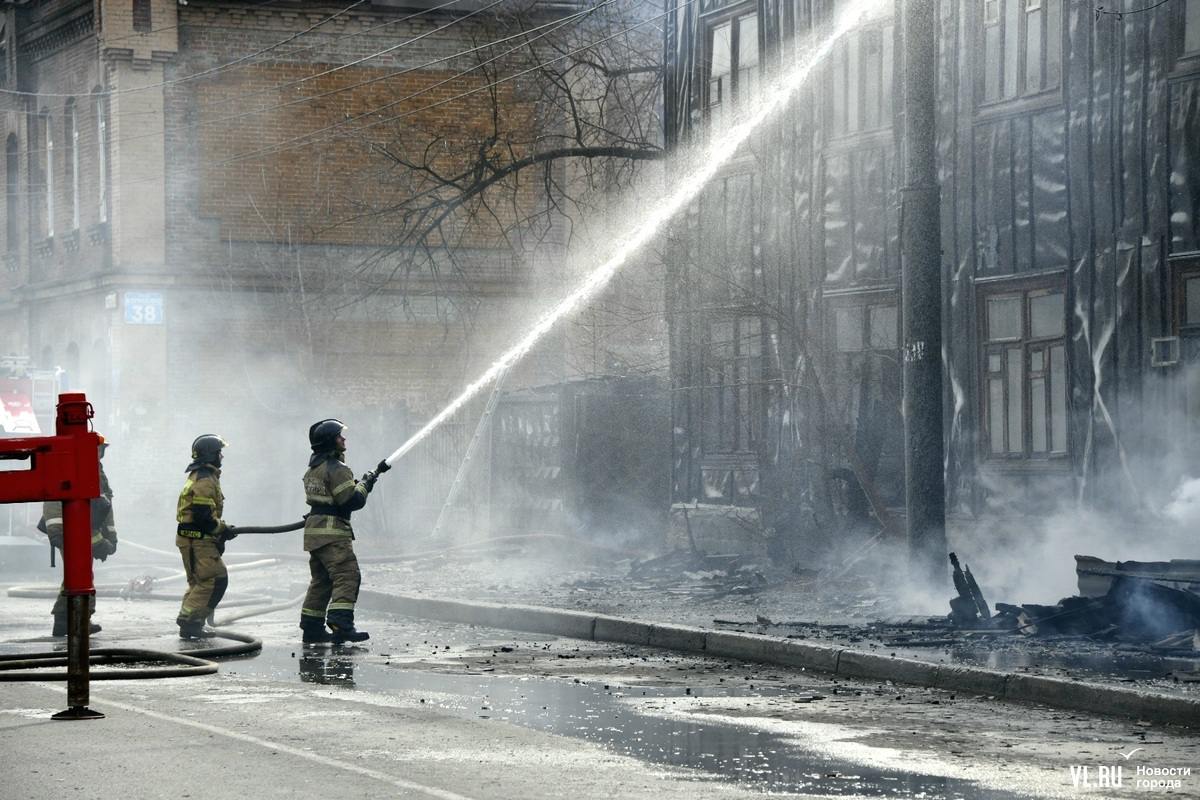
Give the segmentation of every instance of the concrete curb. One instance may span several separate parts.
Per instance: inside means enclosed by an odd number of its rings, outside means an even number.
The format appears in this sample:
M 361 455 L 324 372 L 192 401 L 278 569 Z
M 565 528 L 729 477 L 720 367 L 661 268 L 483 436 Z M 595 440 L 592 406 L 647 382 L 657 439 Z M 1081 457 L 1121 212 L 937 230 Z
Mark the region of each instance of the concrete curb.
M 1062 709 L 1127 717 L 1194 728 L 1200 727 L 1200 700 L 1073 680 L 1004 672 L 969 666 L 939 664 L 769 636 L 642 621 L 626 618 L 534 606 L 474 602 L 363 590 L 358 598 L 360 606 L 413 617 L 581 639 L 666 648 L 696 654 L 802 668 L 856 679 L 886 681 L 988 696 L 1010 701 L 1041 704 Z

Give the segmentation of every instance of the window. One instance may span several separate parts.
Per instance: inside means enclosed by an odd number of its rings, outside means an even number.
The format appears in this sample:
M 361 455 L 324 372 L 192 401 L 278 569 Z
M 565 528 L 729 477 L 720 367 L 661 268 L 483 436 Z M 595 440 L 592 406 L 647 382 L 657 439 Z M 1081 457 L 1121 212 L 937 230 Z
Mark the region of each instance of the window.
M 1035 95 L 1060 86 L 1062 0 L 985 0 L 981 5 L 982 51 L 980 96 L 985 104 Z
M 898 346 L 898 313 L 896 304 L 889 302 L 869 305 L 849 305 L 834 307 L 833 312 L 834 345 L 839 352 L 847 352 L 896 350 Z
M 1044 459 L 1067 454 L 1067 389 L 1064 292 L 1056 288 L 996 292 L 984 296 L 982 373 L 986 452 L 991 459 Z
M 880 129 L 891 125 L 893 107 L 894 25 L 891 19 L 879 19 L 851 32 L 836 44 L 831 55 L 832 82 L 828 111 L 833 135 L 844 135 Z
M 1176 269 L 1176 310 L 1177 332 L 1183 335 L 1200 335 L 1200 266 L 1193 265 Z
M 65 184 L 68 190 L 71 210 L 72 230 L 78 230 L 80 223 L 79 190 L 79 136 L 74 101 L 70 100 L 67 105 L 64 120 L 64 146 L 66 147 L 65 162 L 66 179 Z
M 6 251 L 13 254 L 18 248 L 19 232 L 18 228 L 19 222 L 18 206 L 19 200 L 19 147 L 17 138 L 15 134 L 9 134 L 6 141 Z
M 132 7 L 133 29 L 137 32 L 150 32 L 152 20 L 151 13 L 151 0 L 132 0 Z
M 739 316 L 715 320 L 709 324 L 707 345 L 704 355 L 703 419 L 705 454 L 755 452 L 761 441 L 765 415 L 763 346 L 764 326 L 759 317 Z
M 1184 0 L 1183 49 L 1184 55 L 1200 55 L 1200 0 Z
M 45 235 L 47 239 L 54 236 L 55 227 L 54 204 L 54 192 L 55 188 L 54 177 L 54 133 L 51 119 L 48 114 L 44 113 L 41 118 L 43 149 L 43 167 L 45 202 Z
M 758 21 L 755 13 L 731 16 L 709 28 L 707 41 L 708 77 L 706 86 L 705 109 L 710 120 L 715 126 L 727 122 L 730 111 L 740 97 L 749 97 L 756 89 L 759 58 L 758 47 Z
M 100 223 L 108 222 L 109 187 L 108 182 L 108 105 L 106 96 L 101 95 L 96 98 L 95 109 L 97 128 L 98 199 Z M 98 87 L 93 93 L 101 91 Z

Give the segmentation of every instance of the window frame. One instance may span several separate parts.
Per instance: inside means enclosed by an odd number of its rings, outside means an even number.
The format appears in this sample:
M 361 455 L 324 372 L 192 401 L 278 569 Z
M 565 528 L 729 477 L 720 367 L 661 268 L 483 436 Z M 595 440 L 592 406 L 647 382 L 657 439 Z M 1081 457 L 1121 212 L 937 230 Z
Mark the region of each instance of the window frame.
M 80 181 L 79 176 L 79 168 L 80 164 L 79 151 L 78 109 L 73 97 L 68 102 L 64 111 L 64 146 L 66 150 L 64 154 L 64 182 L 70 191 L 70 200 L 72 231 L 78 231 L 80 227 L 81 212 L 79 194 Z
M 1048 275 L 976 282 L 978 346 L 976 350 L 976 370 L 978 393 L 978 445 L 981 461 L 986 466 L 1025 469 L 1050 466 L 1063 467 L 1069 466 L 1073 450 L 1070 401 L 1071 350 L 1066 280 L 1063 272 Z M 1058 335 L 1034 337 L 1032 327 L 1031 298 L 1061 293 L 1063 300 L 1062 329 Z M 1017 337 L 990 339 L 988 301 L 1004 298 L 1020 298 L 1021 329 Z M 1003 452 L 994 452 L 992 445 L 990 382 L 997 372 L 990 369 L 989 357 L 993 355 L 999 355 L 1004 402 L 1003 410 L 1004 428 L 1000 435 L 1004 448 Z M 1020 348 L 1020 412 L 1021 426 L 1019 452 L 1011 450 L 1011 427 L 1013 408 L 1010 403 L 1011 378 L 1006 361 L 1008 352 Z M 1053 422 L 1053 350 L 1062 347 L 1061 373 L 1063 412 L 1063 449 L 1055 450 Z M 1033 406 L 1034 382 L 1044 380 L 1046 435 L 1044 451 L 1034 451 Z M 1033 355 L 1042 353 L 1043 365 L 1040 370 L 1033 370 Z
M 1196 48 L 1192 50 L 1187 50 L 1187 32 L 1188 10 L 1189 5 L 1195 4 L 1197 8 L 1197 24 L 1200 28 L 1200 0 L 1181 0 L 1172 11 L 1172 23 L 1169 27 L 1172 32 L 1171 39 L 1171 49 L 1174 55 L 1174 65 L 1173 74 L 1186 74 L 1200 72 L 1200 29 L 1196 33 Z
M 899 72 L 896 63 L 899 53 L 896 46 L 897 18 L 888 10 L 871 17 L 855 28 L 834 45 L 829 57 L 827 98 L 821 105 L 826 121 L 824 126 L 831 140 L 846 140 L 878 136 L 892 129 L 897 112 L 897 97 L 896 84 Z M 878 37 L 879 51 L 878 103 L 876 124 L 869 125 L 867 121 L 871 115 L 868 93 L 868 57 L 863 46 L 868 40 L 868 34 Z M 853 99 L 855 125 L 851 124 L 851 99 Z
M 108 98 L 101 87 L 95 87 L 92 93 L 95 98 L 93 108 L 96 118 L 97 144 L 97 187 L 98 219 L 100 224 L 107 224 L 109 220 L 109 207 L 111 192 L 110 182 L 109 145 L 109 107 Z
M 763 65 L 763 41 L 762 20 L 758 18 L 758 4 L 754 2 L 745 2 L 702 16 L 700 25 L 703 31 L 703 57 L 700 61 L 701 79 L 699 83 L 701 90 L 701 110 L 703 119 L 707 122 L 712 119 L 714 106 L 711 96 L 712 59 L 713 53 L 712 41 L 714 31 L 727 22 L 730 26 L 729 73 L 727 77 L 730 83 L 729 99 L 722 98 L 720 102 L 721 116 L 731 113 L 739 98 L 740 87 L 739 64 L 741 47 L 739 29 L 739 20 L 752 16 L 756 18 L 756 31 L 758 59 L 753 68 L 756 73 L 756 80 L 761 77 Z
M 15 254 L 19 251 L 20 229 L 20 210 L 19 206 L 20 184 L 20 139 L 15 132 L 10 132 L 6 138 L 6 253 Z
M 55 195 L 54 172 L 54 131 L 52 118 L 48 110 L 40 113 L 41 133 L 40 139 L 43 146 L 43 155 L 42 164 L 45 199 L 44 214 L 44 234 L 46 239 L 52 239 L 55 234 Z
M 1051 9 L 1047 0 L 982 0 L 973 16 L 974 36 L 978 54 L 975 60 L 974 92 L 977 113 L 984 116 L 997 112 L 1008 113 L 1016 106 L 1022 108 L 1039 108 L 1062 103 L 1064 88 L 1064 49 L 1063 44 L 1068 0 L 1057 0 L 1057 19 L 1054 25 L 1049 24 Z M 988 28 L 999 27 L 996 48 L 1003 57 L 1008 53 L 1008 12 L 1010 8 L 1017 24 L 1017 41 L 1013 51 L 1015 62 L 1011 67 L 1004 60 L 996 64 L 989 63 Z M 1040 13 L 1040 49 L 1038 63 L 1039 88 L 1028 89 L 1029 73 L 1029 37 L 1030 13 Z M 1052 83 L 1047 82 L 1051 64 L 1049 58 L 1052 32 L 1057 32 L 1058 40 L 1057 75 Z M 995 72 L 1000 83 L 996 97 L 988 98 L 989 82 Z M 1010 71 L 1016 91 L 1009 93 L 1006 86 Z M 987 16 L 988 9 L 995 9 L 996 16 L 993 20 Z
M 766 385 L 769 381 L 769 364 L 766 356 L 770 325 L 769 319 L 756 309 L 732 308 L 712 313 L 706 319 L 703 328 L 704 335 L 700 367 L 700 405 L 702 453 L 706 456 L 734 456 L 757 455 L 765 441 L 767 401 Z M 732 352 L 731 358 L 719 360 L 720 372 L 723 378 L 731 374 L 725 370 L 732 368 L 732 380 L 713 383 L 710 378 L 718 364 L 714 357 L 714 329 L 721 324 L 733 325 Z M 733 425 L 732 445 L 726 447 L 726 432 L 722 427 L 726 414 L 719 409 L 712 418 L 717 420 L 718 431 L 709 431 L 712 396 L 720 396 L 723 406 L 724 394 L 732 390 L 734 407 L 729 417 Z M 742 332 L 741 326 L 748 323 L 757 323 L 758 353 L 742 353 L 743 342 L 752 334 Z M 755 413 L 752 417 L 745 415 L 747 408 Z M 746 408 L 742 408 L 744 387 Z
M 1172 326 L 1174 335 L 1182 337 L 1195 337 L 1200 336 L 1200 318 L 1193 322 L 1189 322 L 1186 312 L 1186 283 L 1190 280 L 1200 280 L 1200 257 L 1174 259 L 1172 263 L 1172 279 L 1173 299 Z

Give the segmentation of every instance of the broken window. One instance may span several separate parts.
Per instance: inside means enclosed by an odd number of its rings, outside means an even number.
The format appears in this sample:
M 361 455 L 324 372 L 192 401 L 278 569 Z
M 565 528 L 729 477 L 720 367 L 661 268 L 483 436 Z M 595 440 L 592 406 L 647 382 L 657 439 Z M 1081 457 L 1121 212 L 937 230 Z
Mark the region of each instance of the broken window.
M 715 126 L 726 122 L 732 106 L 742 97 L 749 97 L 756 89 L 759 58 L 758 22 L 756 13 L 730 15 L 708 29 L 707 46 L 708 79 L 706 83 L 704 106 L 710 120 Z
M 979 5 L 982 57 L 980 61 L 979 89 L 982 103 L 991 103 L 1035 95 L 1059 87 L 1061 78 L 1062 0 L 985 0 Z
M 1067 432 L 1065 320 L 1064 292 L 1057 288 L 1038 288 L 989 293 L 982 297 L 984 344 L 981 363 L 986 448 L 989 457 L 999 459 L 1041 459 L 1065 455 L 1068 449 Z
M 836 44 L 832 53 L 832 83 L 828 111 L 833 135 L 846 135 L 886 128 L 891 125 L 893 96 L 894 26 L 890 17 L 871 21 L 846 35 Z
M 703 419 L 705 453 L 755 453 L 761 440 L 765 417 L 763 350 L 764 326 L 760 318 L 752 316 L 735 316 L 712 320 L 708 327 L 708 339 L 704 354 Z

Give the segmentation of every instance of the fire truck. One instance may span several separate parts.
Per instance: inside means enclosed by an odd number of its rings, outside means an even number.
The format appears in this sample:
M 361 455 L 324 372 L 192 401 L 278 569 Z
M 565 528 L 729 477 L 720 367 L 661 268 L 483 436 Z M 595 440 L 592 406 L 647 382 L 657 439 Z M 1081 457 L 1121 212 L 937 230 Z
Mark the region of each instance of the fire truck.
M 53 427 L 56 399 L 60 390 L 62 371 L 58 369 L 31 369 L 28 356 L 5 355 L 0 357 L 0 435 L 39 435 Z
M 64 376 L 60 369 L 32 369 L 28 356 L 0 355 L 0 438 L 19 436 L 37 436 L 53 433 L 57 399 Z M 0 506 L 0 574 L 27 569 L 46 562 L 46 539 L 37 534 L 35 528 L 41 509 L 38 504 L 10 504 Z M 27 468 L 18 462 L 0 461 L 0 470 Z

